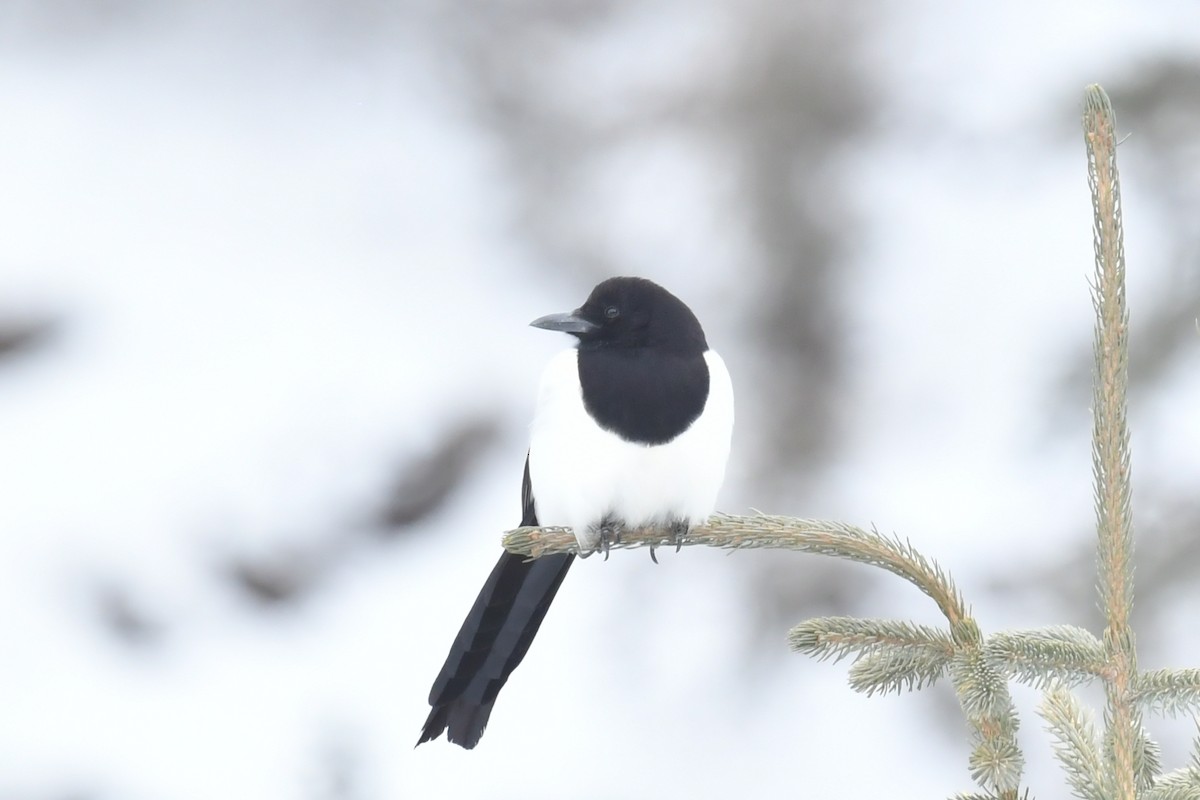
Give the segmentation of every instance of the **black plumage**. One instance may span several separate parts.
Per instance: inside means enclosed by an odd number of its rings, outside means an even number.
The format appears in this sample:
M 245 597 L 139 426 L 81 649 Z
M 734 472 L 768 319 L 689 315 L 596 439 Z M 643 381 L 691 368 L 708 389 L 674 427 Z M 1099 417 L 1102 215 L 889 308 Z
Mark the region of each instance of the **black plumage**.
M 482 736 L 498 693 L 525 655 L 574 559 L 574 555 L 552 555 L 531 561 L 504 551 L 493 569 L 464 621 L 430 693 L 429 702 L 432 707 L 417 745 L 432 740 L 445 731 L 449 741 L 468 749 L 474 748 Z M 527 456 L 522 487 L 522 526 L 538 526 L 531 488 Z

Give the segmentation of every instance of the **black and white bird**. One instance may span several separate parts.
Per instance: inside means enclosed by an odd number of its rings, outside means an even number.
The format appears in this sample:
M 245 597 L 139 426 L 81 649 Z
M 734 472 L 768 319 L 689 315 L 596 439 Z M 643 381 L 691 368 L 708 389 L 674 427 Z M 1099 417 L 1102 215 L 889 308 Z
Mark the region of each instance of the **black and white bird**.
M 730 376 L 720 356 L 709 348 L 700 322 L 683 302 L 652 281 L 619 276 L 598 284 L 580 309 L 535 319 L 532 326 L 574 334 L 579 343 L 550 360 L 541 380 L 522 486 L 522 526 L 566 526 L 572 528 L 584 553 L 623 527 L 666 526 L 680 534 L 712 514 L 729 455 L 733 422 L 733 394 Z M 459 631 L 428 698 L 432 707 L 417 745 L 447 732 L 448 740 L 470 750 L 481 738 L 500 689 L 525 655 L 574 557 L 560 554 L 531 560 L 503 552 Z

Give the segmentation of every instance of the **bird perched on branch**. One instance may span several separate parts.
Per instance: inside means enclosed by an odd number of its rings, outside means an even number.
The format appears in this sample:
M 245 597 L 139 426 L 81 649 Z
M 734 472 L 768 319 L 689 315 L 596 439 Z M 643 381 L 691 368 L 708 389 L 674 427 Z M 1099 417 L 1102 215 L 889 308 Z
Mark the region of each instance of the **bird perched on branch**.
M 733 393 L 729 374 L 720 356 L 709 348 L 700 322 L 684 303 L 653 281 L 619 276 L 598 284 L 582 306 L 573 312 L 544 316 L 531 323 L 534 327 L 569 333 L 579 342 L 552 359 L 542 375 L 522 484 L 522 526 L 572 527 L 583 553 L 618 542 L 622 527 L 667 527 L 678 537 L 713 513 L 729 453 L 733 421 Z M 500 689 L 524 657 L 574 557 L 554 554 L 532 561 L 503 552 L 461 627 L 429 695 L 431 709 L 417 745 L 447 733 L 448 740 L 470 750 L 480 741 Z

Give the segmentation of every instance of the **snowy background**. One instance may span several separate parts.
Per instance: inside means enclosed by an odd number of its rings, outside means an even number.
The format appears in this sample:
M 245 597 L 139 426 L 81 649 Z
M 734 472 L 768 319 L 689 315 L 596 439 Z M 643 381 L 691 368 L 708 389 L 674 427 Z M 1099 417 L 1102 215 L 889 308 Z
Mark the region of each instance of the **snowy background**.
M 1132 410 L 1142 666 L 1195 665 L 1200 534 L 1200 5 L 1180 3 L 832 4 L 721 0 L 523 0 L 516 2 L 5 0 L 0 5 L 0 799 L 123 800 L 812 796 L 932 798 L 970 789 L 962 723 L 948 686 L 900 697 L 862 698 L 845 687 L 845 669 L 787 653 L 788 626 L 821 613 L 940 619 L 927 599 L 892 577 L 798 554 L 724 554 L 691 548 L 654 566 L 642 552 L 578 563 L 475 752 L 437 742 L 414 751 L 430 684 L 518 509 L 525 432 L 540 366 L 568 340 L 526 327 L 537 315 L 574 308 L 603 276 L 635 273 L 661 281 L 692 306 L 733 372 L 740 413 L 722 511 L 760 510 L 868 524 L 906 536 L 952 571 L 985 630 L 1068 622 L 1098 629 L 1092 585 L 1089 417 L 1091 214 L 1078 116 L 1085 84 L 1105 84 L 1119 116 L 1134 347 Z M 1065 795 L 1028 689 L 1017 688 L 1030 783 L 1038 796 Z M 1183 760 L 1192 725 L 1154 721 L 1170 767 Z

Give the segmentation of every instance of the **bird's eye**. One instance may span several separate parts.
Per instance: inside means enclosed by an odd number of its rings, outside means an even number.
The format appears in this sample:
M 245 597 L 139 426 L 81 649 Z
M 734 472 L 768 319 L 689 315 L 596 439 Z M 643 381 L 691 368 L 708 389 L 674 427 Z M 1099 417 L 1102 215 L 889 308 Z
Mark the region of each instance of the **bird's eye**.
M 617 318 L 620 314 L 620 310 L 614 306 L 610 306 L 605 309 L 605 314 L 606 318 L 611 320 Z

